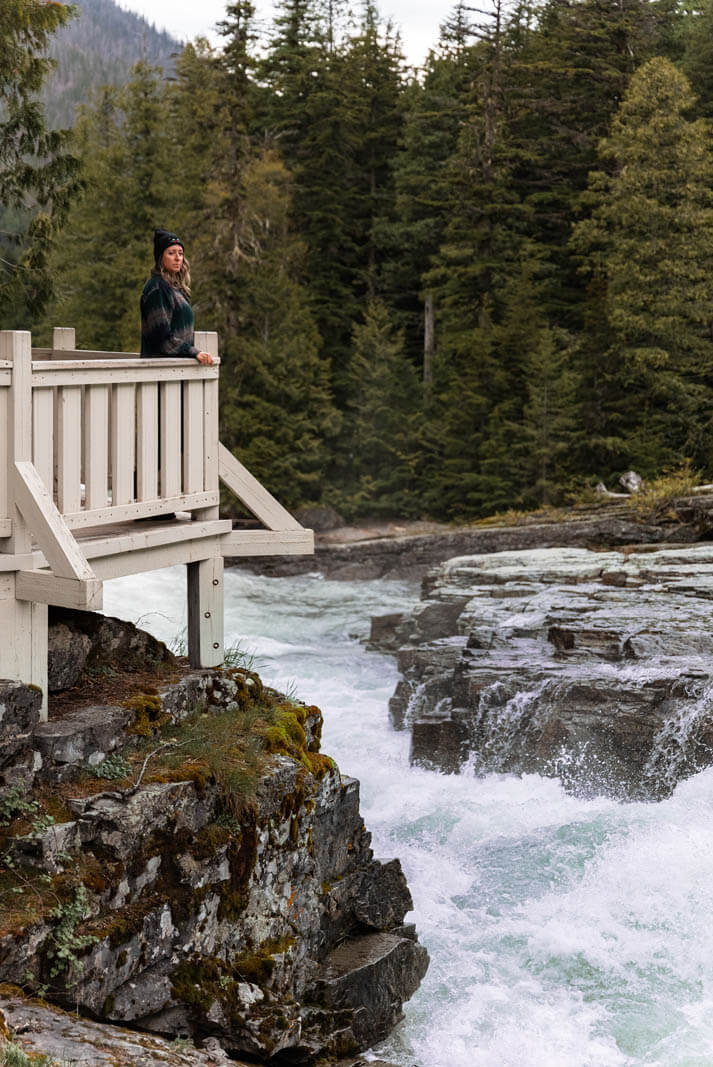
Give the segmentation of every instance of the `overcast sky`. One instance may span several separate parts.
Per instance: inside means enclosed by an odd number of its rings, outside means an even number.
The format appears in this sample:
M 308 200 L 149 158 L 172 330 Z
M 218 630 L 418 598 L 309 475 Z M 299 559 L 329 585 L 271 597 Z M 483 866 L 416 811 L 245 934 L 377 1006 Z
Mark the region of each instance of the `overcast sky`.
M 225 0 L 117 0 L 120 6 L 143 15 L 147 20 L 181 40 L 189 40 L 201 35 L 217 40 L 213 32 L 214 25 L 224 16 Z M 456 0 L 439 0 L 435 3 L 422 0 L 382 0 L 377 5 L 384 19 L 390 18 L 401 31 L 404 50 L 409 62 L 415 65 L 421 64 L 428 49 L 437 42 L 439 23 L 444 20 L 454 5 Z M 270 0 L 254 0 L 258 25 L 269 26 L 272 12 Z

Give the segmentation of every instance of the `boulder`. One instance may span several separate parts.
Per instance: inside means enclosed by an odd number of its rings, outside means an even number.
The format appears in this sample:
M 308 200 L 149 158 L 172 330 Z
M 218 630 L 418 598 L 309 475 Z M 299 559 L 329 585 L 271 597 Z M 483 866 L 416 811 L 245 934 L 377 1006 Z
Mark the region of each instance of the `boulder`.
M 359 786 L 317 753 L 322 718 L 317 708 L 304 708 L 299 720 L 315 772 L 290 755 L 273 755 L 252 797 L 231 803 L 217 783 L 204 776 L 152 781 L 81 791 L 84 774 L 132 744 L 136 707 L 88 707 L 69 713 L 64 719 L 37 724 L 40 694 L 28 687 L 9 686 L 6 692 L 5 723 L 25 731 L 19 751 L 38 755 L 37 779 L 44 784 L 77 782 L 77 795 L 67 802 L 72 819 L 42 824 L 3 843 L 25 885 L 57 880 L 48 907 L 23 923 L 19 920 L 0 937 L 0 983 L 37 983 L 51 998 L 99 1021 L 128 1025 L 153 1035 L 175 1034 L 201 1048 L 215 1044 L 196 1064 L 222 1062 L 221 1055 L 265 1063 L 280 1055 L 300 1064 L 355 1054 L 387 1035 L 424 974 L 429 957 L 404 919 L 413 903 L 398 860 L 376 861 L 359 808 Z M 182 723 L 191 701 L 204 716 L 243 715 L 238 702 L 250 688 L 240 671 L 193 671 L 152 698 L 158 718 Z M 59 1015 L 28 1049 L 54 1053 L 56 1029 L 69 1054 L 82 1039 L 93 1049 L 98 1024 L 71 1023 Z M 117 1064 L 130 1063 L 131 1047 L 117 1030 Z M 19 1001 L 10 1009 L 22 1033 L 28 1013 Z M 161 1049 L 144 1036 L 146 1050 Z M 149 1054 L 133 1062 L 154 1063 Z
M 713 548 L 709 545 L 630 548 L 627 552 L 564 548 L 456 557 L 429 572 L 423 583 L 423 604 L 394 623 L 393 635 L 408 639 L 397 653 L 401 677 L 389 707 L 394 726 L 412 730 L 411 760 L 445 772 L 534 772 L 557 776 L 574 792 L 651 799 L 668 795 L 679 780 L 713 762 L 713 716 L 708 702 L 713 635 L 707 619 L 713 591 Z M 383 648 L 393 639 L 383 624 L 378 631 Z M 424 616 L 435 626 L 423 628 Z

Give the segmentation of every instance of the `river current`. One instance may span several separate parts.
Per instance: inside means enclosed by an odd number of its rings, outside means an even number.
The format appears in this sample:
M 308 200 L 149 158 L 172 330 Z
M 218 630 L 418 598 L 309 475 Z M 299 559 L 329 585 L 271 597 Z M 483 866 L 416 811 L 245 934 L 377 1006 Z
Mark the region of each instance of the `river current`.
M 338 582 L 311 575 L 273 580 L 232 569 L 226 572 L 226 646 L 239 642 L 267 683 L 323 708 L 323 750 L 336 758 L 343 773 L 360 778 L 363 814 L 378 858 L 400 857 L 414 900 L 413 920 L 432 960 L 420 990 L 405 1008 L 405 1021 L 373 1054 L 405 1067 L 713 1067 L 713 768 L 682 783 L 668 800 L 654 804 L 579 799 L 566 795 L 557 781 L 533 775 L 446 776 L 408 766 L 409 736 L 391 729 L 386 706 L 398 679 L 394 659 L 364 650 L 370 617 L 412 605 L 419 592 L 410 584 L 384 581 Z M 186 627 L 184 571 L 177 568 L 113 581 L 105 584 L 105 612 L 134 621 L 171 645 Z

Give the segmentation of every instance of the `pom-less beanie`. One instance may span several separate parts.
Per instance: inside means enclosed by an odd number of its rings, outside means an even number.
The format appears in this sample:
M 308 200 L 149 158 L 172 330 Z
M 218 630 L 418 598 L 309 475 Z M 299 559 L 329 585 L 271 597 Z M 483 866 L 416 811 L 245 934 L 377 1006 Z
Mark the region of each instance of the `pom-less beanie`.
M 168 247 L 178 244 L 183 250 L 184 246 L 180 238 L 173 232 L 162 229 L 156 229 L 154 233 L 154 259 L 158 265 L 164 252 Z

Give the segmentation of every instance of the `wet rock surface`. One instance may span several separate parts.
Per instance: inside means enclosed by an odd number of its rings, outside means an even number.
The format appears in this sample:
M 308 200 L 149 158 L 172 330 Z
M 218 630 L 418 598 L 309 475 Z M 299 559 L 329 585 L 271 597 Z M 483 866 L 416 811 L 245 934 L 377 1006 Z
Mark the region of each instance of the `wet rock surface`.
M 48 723 L 38 723 L 42 694 L 28 686 L 0 683 L 0 740 L 6 739 L 5 763 L 0 769 L 0 801 L 33 819 L 31 788 L 62 788 L 69 819 L 50 819 L 0 841 L 0 865 L 10 861 L 22 884 L 39 886 L 25 920 L 21 911 L 0 927 L 0 983 L 46 988 L 46 996 L 87 1018 L 56 1015 L 51 1022 L 22 997 L 2 1000 L 8 1024 L 27 1050 L 73 1057 L 78 1046 L 117 1048 L 115 1060 L 96 1055 L 90 1063 L 208 1064 L 239 1061 L 309 1064 L 322 1057 L 352 1057 L 386 1036 L 401 1017 L 403 1003 L 415 992 L 428 966 L 428 954 L 404 920 L 413 903 L 398 860 L 375 860 L 359 809 L 359 785 L 321 755 L 306 763 L 287 755 L 272 755 L 250 798 L 230 807 L 224 790 L 206 775 L 135 783 L 134 787 L 81 790 L 94 768 L 129 751 L 144 728 L 160 722 L 182 723 L 191 712 L 206 716 L 243 715 L 245 692 L 256 679 L 235 671 L 194 671 L 120 706 L 86 706 Z M 322 722 L 318 708 L 305 708 L 300 721 L 306 752 L 316 754 Z M 137 641 L 102 625 L 94 629 L 130 654 Z M 103 1039 L 100 1023 L 125 1024 L 143 1032 L 143 1036 L 111 1031 Z M 190 1054 L 160 1041 L 168 1035 L 196 1045 Z
M 642 514 L 626 499 L 566 509 L 553 513 L 531 514 L 510 525 L 504 520 L 459 527 L 428 521 L 366 523 L 362 526 L 316 527 L 315 556 L 269 557 L 234 560 L 240 567 L 270 576 L 283 576 L 318 571 L 330 579 L 351 580 L 383 578 L 420 579 L 429 568 L 456 556 L 563 546 L 600 546 L 655 545 L 669 542 L 694 543 L 710 537 L 713 532 L 713 493 L 700 493 L 673 501 L 660 513 Z
M 148 1034 L 141 1034 L 116 1026 L 99 1023 L 61 1010 L 51 1005 L 17 996 L 0 995 L 0 1030 L 3 1022 L 12 1035 L 12 1045 L 29 1055 L 53 1057 L 55 1063 L 91 1067 L 228 1067 L 249 1067 L 229 1058 L 222 1049 L 199 1049 L 190 1042 L 172 1041 Z
M 371 645 L 391 652 L 397 645 L 401 679 L 389 706 L 394 725 L 412 730 L 411 760 L 447 772 L 535 772 L 558 776 L 574 791 L 646 799 L 668 796 L 678 781 L 713 762 L 713 629 L 709 622 L 713 585 L 713 545 L 629 546 L 626 551 L 561 548 L 457 557 L 430 571 L 423 583 L 423 601 L 412 614 L 373 622 Z

